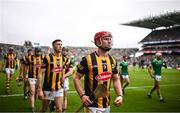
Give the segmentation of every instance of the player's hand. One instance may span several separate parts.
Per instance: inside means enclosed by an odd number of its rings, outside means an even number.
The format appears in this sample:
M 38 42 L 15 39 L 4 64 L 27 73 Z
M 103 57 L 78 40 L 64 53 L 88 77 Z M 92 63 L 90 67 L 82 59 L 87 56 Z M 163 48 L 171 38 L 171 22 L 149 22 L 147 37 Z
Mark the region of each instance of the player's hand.
M 154 79 L 156 77 L 154 75 L 150 75 L 152 76 L 150 77 Z
M 64 74 L 61 79 L 64 84 L 65 78 Z
M 42 90 L 38 90 L 38 99 L 43 100 L 44 99 L 44 95 Z
M 117 96 L 119 97 L 115 97 L 117 98 L 115 99 L 113 104 L 117 107 L 120 107 L 118 106 L 122 105 L 123 97 L 121 96 Z
M 87 107 L 88 106 L 91 104 L 92 104 L 92 103 L 89 98 L 89 96 L 84 95 L 83 97 L 82 95 L 81 101 L 83 105 Z

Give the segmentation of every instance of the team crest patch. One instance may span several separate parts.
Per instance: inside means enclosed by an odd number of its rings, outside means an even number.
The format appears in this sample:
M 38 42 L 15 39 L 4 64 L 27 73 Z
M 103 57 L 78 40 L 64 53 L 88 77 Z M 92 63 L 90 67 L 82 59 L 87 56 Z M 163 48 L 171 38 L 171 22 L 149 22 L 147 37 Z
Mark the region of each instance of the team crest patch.
M 107 81 L 112 77 L 112 73 L 110 72 L 104 72 L 100 74 L 95 77 L 97 79 L 95 80 L 102 81 Z

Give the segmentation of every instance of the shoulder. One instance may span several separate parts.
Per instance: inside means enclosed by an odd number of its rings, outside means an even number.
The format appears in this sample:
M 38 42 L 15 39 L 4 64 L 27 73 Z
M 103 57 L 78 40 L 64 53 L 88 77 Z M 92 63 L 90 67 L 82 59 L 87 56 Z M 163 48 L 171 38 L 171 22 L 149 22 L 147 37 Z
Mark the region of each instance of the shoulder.
M 157 60 L 156 59 L 152 59 L 151 62 L 152 63 L 156 62 Z
M 116 58 L 111 55 L 109 55 L 109 58 L 115 61 L 116 61 Z
M 111 63 L 116 65 L 117 63 L 116 57 L 115 59 L 113 56 L 109 55 L 109 58 Z
M 93 58 L 96 54 L 97 53 L 93 52 L 89 54 L 88 53 L 85 57 L 84 55 L 81 60 L 85 60 L 91 58 Z

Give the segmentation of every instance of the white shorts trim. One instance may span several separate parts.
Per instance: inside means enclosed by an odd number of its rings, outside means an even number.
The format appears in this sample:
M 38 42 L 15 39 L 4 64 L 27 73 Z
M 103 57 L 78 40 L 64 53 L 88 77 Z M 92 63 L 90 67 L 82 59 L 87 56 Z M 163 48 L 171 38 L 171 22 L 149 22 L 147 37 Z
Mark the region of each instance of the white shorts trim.
M 30 85 L 34 85 L 37 84 L 37 79 L 33 78 L 28 78 L 29 83 Z
M 161 75 L 153 75 L 155 76 L 155 80 L 160 81 L 161 81 L 161 77 L 162 79 Z
M 5 68 L 6 75 L 7 74 L 14 74 L 15 69 L 13 68 Z
M 88 107 L 88 108 L 90 111 L 90 113 L 110 113 L 110 106 L 106 108 L 102 108 Z
M 63 89 L 66 91 L 69 90 L 69 79 L 67 77 L 64 81 Z
M 122 75 L 122 77 L 123 79 L 128 78 L 129 78 L 129 75 Z
M 59 89 L 61 90 L 50 92 L 52 91 L 44 91 L 44 95 L 45 99 L 50 100 L 54 100 L 56 96 L 57 97 L 63 97 L 63 89 Z

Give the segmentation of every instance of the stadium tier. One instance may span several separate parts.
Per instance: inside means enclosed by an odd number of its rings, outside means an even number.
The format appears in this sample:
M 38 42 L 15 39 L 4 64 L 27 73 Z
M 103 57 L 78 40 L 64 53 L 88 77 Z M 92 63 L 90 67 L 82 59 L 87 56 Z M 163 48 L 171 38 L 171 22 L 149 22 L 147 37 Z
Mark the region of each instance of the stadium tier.
M 11 47 L 13 47 L 15 51 L 18 55 L 18 57 L 19 57 L 24 54 L 26 53 L 27 49 L 28 48 L 33 46 L 29 46 L 29 43 L 25 43 L 22 45 L 14 45 L 10 44 L 0 43 L 0 52 L 1 56 L 0 60 L 4 59 L 3 58 L 3 55 L 8 52 L 8 48 Z M 83 56 L 85 56 L 95 50 L 95 48 L 91 47 L 69 47 L 70 52 L 70 56 L 74 56 L 76 61 L 79 62 Z M 122 60 L 122 56 L 125 55 L 129 56 L 132 55 L 132 56 L 135 55 L 135 54 L 138 50 L 138 48 L 113 48 L 110 52 L 110 54 L 116 58 L 118 62 L 119 61 Z M 53 50 L 50 47 L 46 46 L 41 46 L 42 50 L 42 54 L 45 55 L 51 51 Z M 32 45 L 31 42 L 30 45 Z
M 123 24 L 121 25 L 126 25 L 130 26 L 141 27 L 145 28 L 152 29 L 152 32 L 150 33 L 138 43 L 141 43 L 142 45 L 142 49 L 139 51 L 143 52 L 143 55 L 138 58 L 140 60 L 138 61 L 144 60 L 146 65 L 151 59 L 156 52 L 160 52 L 163 54 L 163 58 L 166 60 L 169 67 L 177 68 L 180 67 L 180 10 L 179 12 L 175 11 L 176 12 L 167 13 L 162 15 L 151 17 L 153 16 L 144 19 L 142 20 L 138 20 Z M 159 29 L 160 27 L 164 27 L 163 29 Z

